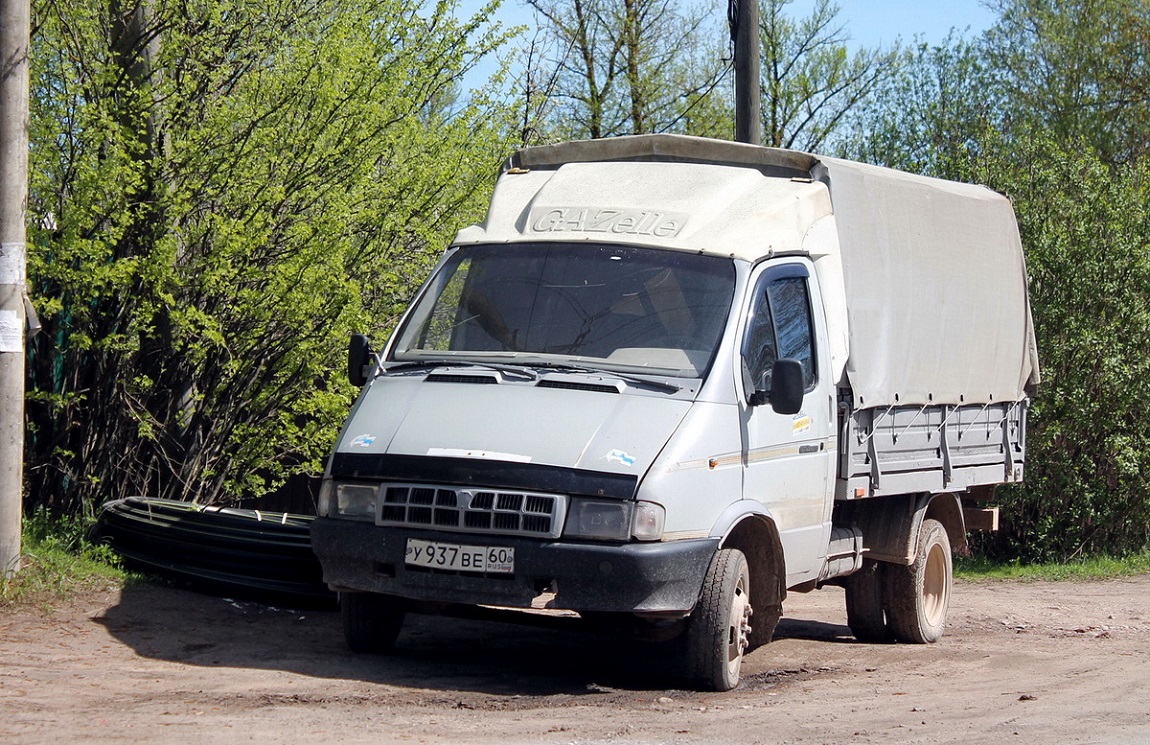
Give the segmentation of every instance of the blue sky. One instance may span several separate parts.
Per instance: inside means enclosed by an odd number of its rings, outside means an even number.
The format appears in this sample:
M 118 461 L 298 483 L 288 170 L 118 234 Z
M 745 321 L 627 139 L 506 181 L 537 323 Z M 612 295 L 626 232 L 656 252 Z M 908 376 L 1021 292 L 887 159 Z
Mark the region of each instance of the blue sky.
M 897 37 L 908 43 L 917 36 L 927 43 L 938 43 L 944 40 L 952 28 L 964 36 L 978 36 L 992 24 L 996 15 L 985 6 L 985 0 L 838 0 L 839 10 L 838 18 L 853 44 L 868 47 L 889 46 Z M 532 25 L 534 21 L 532 12 L 523 0 L 506 0 L 496 16 L 507 25 Z M 794 0 L 788 8 L 796 18 L 808 15 L 816 0 Z M 461 0 L 461 15 L 467 16 L 476 12 L 483 4 L 483 0 Z M 481 66 L 477 73 L 469 76 L 476 83 L 493 69 L 493 62 Z M 725 0 L 713 0 L 725 9 Z
M 898 36 L 907 41 L 920 33 L 928 43 L 937 43 L 943 40 L 952 27 L 962 32 L 969 27 L 971 35 L 976 35 L 989 27 L 996 17 L 985 5 L 985 0 L 839 0 L 839 17 L 854 42 L 867 46 L 887 45 Z M 533 21 L 532 12 L 522 0 L 505 0 L 497 16 L 512 25 L 531 25 Z M 814 0 L 794 0 L 788 8 L 795 17 L 806 16 L 814 5 Z M 482 0 L 462 0 L 463 14 L 473 13 L 483 4 Z M 725 5 L 722 0 L 716 0 L 717 4 Z
M 990 27 L 997 15 L 984 6 L 983 0 L 872 0 L 840 0 L 840 17 L 854 42 L 864 46 L 890 45 L 898 36 L 907 41 L 920 34 L 927 43 L 937 43 L 943 41 L 952 27 L 964 35 L 975 36 Z M 798 0 L 790 6 L 797 16 L 805 15 L 813 5 L 813 0 Z

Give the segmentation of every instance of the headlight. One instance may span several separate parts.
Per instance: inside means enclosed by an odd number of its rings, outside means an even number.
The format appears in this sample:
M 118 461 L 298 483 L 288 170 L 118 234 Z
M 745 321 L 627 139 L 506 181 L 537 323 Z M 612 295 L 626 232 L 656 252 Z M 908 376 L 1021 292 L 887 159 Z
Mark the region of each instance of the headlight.
M 329 498 L 328 511 L 328 516 L 362 520 L 374 520 L 378 493 L 379 489 L 376 485 L 339 483 L 334 485 L 334 498 Z
M 632 537 L 648 541 L 661 539 L 665 518 L 665 509 L 660 505 L 649 502 L 609 501 L 573 498 L 563 533 L 567 537 L 625 541 Z
M 592 539 L 625 541 L 630 537 L 631 515 L 634 502 L 607 501 L 573 498 L 564 530 L 566 536 Z

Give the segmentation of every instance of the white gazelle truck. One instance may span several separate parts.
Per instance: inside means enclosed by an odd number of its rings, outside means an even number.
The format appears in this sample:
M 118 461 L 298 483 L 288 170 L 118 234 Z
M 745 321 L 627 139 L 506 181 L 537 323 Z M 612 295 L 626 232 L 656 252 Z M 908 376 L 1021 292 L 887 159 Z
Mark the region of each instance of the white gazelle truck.
M 952 585 L 952 550 L 965 550 L 967 529 L 993 527 L 998 513 L 986 504 L 997 484 L 1022 480 L 1028 393 L 1039 377 L 1021 243 L 1011 203 L 990 189 L 803 153 L 674 135 L 650 135 L 521 149 L 504 163 L 485 221 L 461 230 L 385 345 L 374 352 L 363 335 L 351 338 L 348 375 L 363 388 L 338 438 L 324 480 L 311 540 L 328 584 L 340 594 L 345 637 L 352 650 L 381 653 L 394 645 L 406 612 L 455 612 L 478 607 L 556 609 L 604 626 L 671 640 L 694 686 L 719 691 L 737 685 L 744 653 L 771 640 L 787 593 L 844 585 L 848 625 L 859 640 L 931 643 L 943 635 Z

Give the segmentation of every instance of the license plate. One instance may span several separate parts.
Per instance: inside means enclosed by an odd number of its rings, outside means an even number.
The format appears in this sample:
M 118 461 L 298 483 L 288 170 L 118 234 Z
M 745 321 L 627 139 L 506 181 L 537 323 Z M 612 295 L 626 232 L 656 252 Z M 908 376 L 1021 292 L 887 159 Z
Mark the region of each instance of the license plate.
M 514 548 L 505 547 L 479 546 L 434 542 L 408 538 L 406 546 L 405 565 L 464 572 L 487 573 L 500 573 L 505 574 L 514 572 Z

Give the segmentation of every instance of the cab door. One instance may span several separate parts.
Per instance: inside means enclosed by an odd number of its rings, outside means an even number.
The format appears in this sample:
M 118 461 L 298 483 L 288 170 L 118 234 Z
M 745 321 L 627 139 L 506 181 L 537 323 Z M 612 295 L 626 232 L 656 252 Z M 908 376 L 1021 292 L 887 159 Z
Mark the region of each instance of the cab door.
M 811 263 L 803 258 L 767 264 L 756 271 L 741 348 L 744 479 L 744 497 L 762 503 L 778 527 L 785 557 L 788 587 L 818 578 L 829 537 L 836 440 L 835 386 L 828 371 L 829 354 L 821 302 Z M 769 391 L 771 371 L 776 359 L 797 359 L 803 367 L 805 389 L 801 411 L 790 416 L 776 413 L 769 403 L 752 402 L 754 391 Z

